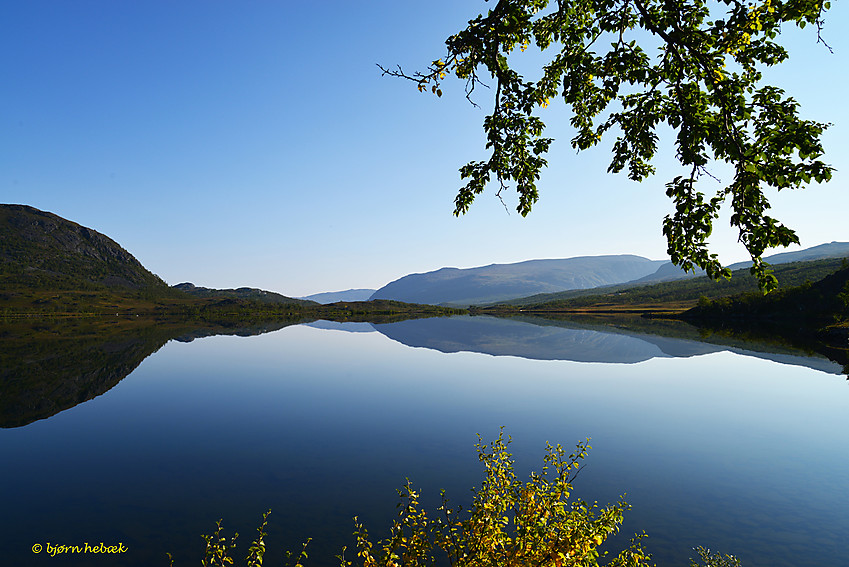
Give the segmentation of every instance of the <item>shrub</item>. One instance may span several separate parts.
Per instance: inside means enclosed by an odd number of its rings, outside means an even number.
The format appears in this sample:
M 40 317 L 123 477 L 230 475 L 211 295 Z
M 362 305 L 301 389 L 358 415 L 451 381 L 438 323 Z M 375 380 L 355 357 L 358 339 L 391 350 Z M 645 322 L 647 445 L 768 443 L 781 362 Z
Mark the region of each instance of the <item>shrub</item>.
M 700 558 L 703 563 L 697 563 L 694 559 L 690 558 L 690 567 L 740 567 L 740 560 L 731 555 L 722 555 L 718 553 L 711 553 L 709 549 L 699 546 L 696 550 Z
M 542 474 L 532 473 L 528 482 L 523 482 L 515 476 L 512 454 L 507 451 L 509 439 L 505 442 L 502 431 L 497 439 L 488 446 L 480 442 L 476 445 L 480 461 L 485 465 L 486 477 L 481 487 L 476 490 L 471 508 L 464 514 L 460 508 L 450 508 L 443 492 L 439 515 L 431 517 L 418 503 L 419 494 L 409 484 L 398 492 L 402 499 L 398 516 L 387 539 L 373 545 L 365 528 L 355 520 L 358 556 L 364 567 L 416 567 L 436 564 L 438 551 L 445 555 L 452 567 L 481 566 L 515 567 L 544 566 L 596 566 L 601 555 L 597 548 L 612 534 L 618 531 L 628 505 L 623 500 L 602 509 L 579 500 L 571 501 L 572 481 L 589 449 L 588 441 L 578 444 L 576 451 L 567 457 L 562 447 L 548 444 Z M 641 535 L 631 540 L 631 545 L 619 553 L 608 565 L 620 567 L 648 566 L 649 557 L 640 546 Z M 345 560 L 342 554 L 342 567 L 349 567 L 353 562 Z
M 216 531 L 211 535 L 203 535 L 206 545 L 205 553 L 201 563 L 202 567 L 224 567 L 234 564 L 233 554 L 235 550 L 238 533 L 228 540 L 221 532 L 222 519 L 218 519 Z M 264 540 L 266 535 L 267 519 L 271 512 L 269 509 L 263 516 L 263 520 L 258 529 L 258 537 L 251 545 L 245 561 L 246 567 L 262 567 L 263 559 L 266 549 Z M 306 547 L 311 540 L 309 538 L 303 545 L 302 550 L 298 556 L 294 558 L 295 563 L 294 567 L 303 567 L 302 560 L 307 559 Z M 286 551 L 285 556 L 286 560 L 284 565 L 289 566 L 293 558 L 292 552 Z M 173 567 L 173 557 L 168 553 L 171 567 Z
M 373 543 L 365 527 L 355 517 L 356 560 L 345 559 L 346 547 L 338 557 L 341 567 L 353 567 L 355 561 L 365 567 L 421 567 L 447 563 L 454 567 L 598 567 L 600 560 L 610 552 L 599 552 L 598 547 L 611 535 L 619 531 L 624 512 L 631 507 L 623 500 L 603 508 L 572 498 L 573 482 L 590 447 L 588 440 L 577 445 L 576 451 L 567 456 L 561 445 L 547 444 L 542 473 L 532 473 L 526 483 L 515 476 L 513 455 L 507 451 L 510 439 L 504 440 L 503 427 L 497 439 L 486 446 L 480 439 L 476 447 L 486 475 L 482 485 L 474 491 L 474 499 L 468 511 L 450 507 L 443 491 L 441 504 L 432 517 L 420 506 L 418 493 L 409 481 L 398 493 L 401 498 L 398 515 L 386 539 Z M 232 564 L 237 534 L 229 540 L 221 534 L 221 519 L 214 534 L 204 537 L 207 544 L 202 566 L 207 567 L 224 567 Z M 649 567 L 650 556 L 641 548 L 640 540 L 646 534 L 639 534 L 631 539 L 630 545 L 604 564 L 610 567 Z M 690 560 L 691 567 L 740 567 L 739 559 L 728 555 L 713 554 L 700 546 L 696 550 L 703 564 Z M 269 511 L 264 514 L 257 538 L 249 548 L 245 567 L 261 567 L 266 547 L 264 541 Z M 298 556 L 286 551 L 286 565 L 294 559 L 296 567 L 303 567 L 308 540 Z

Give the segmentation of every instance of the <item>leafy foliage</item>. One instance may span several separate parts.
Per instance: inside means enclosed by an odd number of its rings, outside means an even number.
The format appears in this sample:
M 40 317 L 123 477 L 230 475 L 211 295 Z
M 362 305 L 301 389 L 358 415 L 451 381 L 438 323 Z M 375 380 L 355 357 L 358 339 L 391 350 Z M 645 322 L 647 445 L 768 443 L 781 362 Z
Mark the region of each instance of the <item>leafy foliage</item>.
M 845 267 L 813 283 L 809 281 L 794 287 L 782 288 L 767 296 L 759 294 L 747 294 L 710 300 L 706 299 L 700 301 L 698 306 L 682 315 L 695 320 L 722 320 L 729 324 L 752 324 L 762 321 L 769 321 L 797 326 L 809 325 L 822 326 L 849 321 L 849 267 Z
M 210 535 L 202 535 L 206 543 L 205 553 L 201 563 L 202 567 L 226 567 L 234 564 L 234 555 L 238 533 L 228 540 L 222 533 L 222 520 L 219 519 L 216 524 L 216 530 Z M 249 548 L 245 561 L 245 567 L 262 567 L 266 549 L 265 539 L 268 517 L 271 513 L 271 509 L 263 514 L 263 520 L 257 530 L 258 535 Z M 309 538 L 303 545 L 301 552 L 295 557 L 289 550 L 285 554 L 285 566 L 291 565 L 291 561 L 295 561 L 293 567 L 303 567 L 302 561 L 308 558 L 306 549 L 311 540 Z M 168 552 L 171 567 L 173 567 L 173 557 Z
M 363 524 L 356 522 L 357 551 L 364 567 L 424 566 L 437 564 L 437 550 L 455 567 L 488 565 L 501 567 L 520 566 L 595 566 L 607 552 L 600 553 L 598 548 L 606 538 L 617 531 L 629 506 L 623 501 L 600 509 L 597 504 L 571 500 L 572 481 L 590 447 L 587 442 L 578 444 L 576 451 L 567 456 L 562 447 L 548 444 L 542 474 L 532 473 L 529 481 L 523 482 L 515 476 L 512 455 L 507 450 L 508 441 L 503 438 L 503 429 L 497 439 L 488 446 L 480 442 L 476 445 L 480 461 L 485 465 L 486 477 L 480 488 L 476 489 L 473 503 L 467 512 L 450 507 L 444 494 L 436 516 L 431 516 L 420 506 L 418 493 L 409 482 L 398 492 L 402 500 L 398 515 L 387 538 L 374 544 Z M 649 556 L 641 549 L 638 536 L 606 565 L 634 567 L 648 564 Z M 354 563 L 345 559 L 341 555 L 342 567 L 350 567 Z
M 467 163 L 459 172 L 466 182 L 455 198 L 455 215 L 464 214 L 494 176 L 499 185 L 498 196 L 512 182 L 518 193 L 518 213 L 526 215 L 539 198 L 537 185 L 552 139 L 543 135 L 546 127 L 538 112 L 559 96 L 572 112 L 571 123 L 576 132 L 570 143 L 580 151 L 597 145 L 610 131 L 618 131 L 608 172 L 627 171 L 630 179 L 640 182 L 653 173 L 659 126 L 667 125 L 676 132 L 676 157 L 684 170 L 665 185 L 676 211 L 664 219 L 663 228 L 672 261 L 686 270 L 701 267 L 714 279 L 730 274 L 709 251 L 707 241 L 723 202 L 731 201 L 731 221 L 753 260 L 752 272 L 766 291 L 775 287 L 776 279 L 761 258 L 767 248 L 799 242 L 795 233 L 764 212 L 771 207 L 763 189 L 799 188 L 813 180 L 821 183 L 831 178 L 832 169 L 819 159 L 823 153 L 820 137 L 827 125 L 799 118 L 797 102 L 777 87 L 762 84 L 762 69 L 786 61 L 788 52 L 777 40 L 783 24 L 814 25 L 821 43 L 822 16 L 831 5 L 825 0 L 560 0 L 499 0 L 491 10 L 471 20 L 466 28 L 446 40 L 447 54 L 423 71 L 408 75 L 400 67 L 382 72 L 414 81 L 420 90 L 442 95 L 442 82 L 451 74 L 465 81 L 467 99 L 487 75 L 495 81 L 493 111 L 483 120 L 489 159 Z M 517 49 L 523 51 L 532 44 L 549 56 L 537 81 L 526 80 L 511 63 Z M 717 161 L 733 166 L 733 179 L 709 198 L 696 184 Z
M 724 555 L 717 553 L 711 553 L 710 550 L 700 546 L 696 550 L 702 563 L 698 563 L 691 558 L 690 563 L 692 567 L 740 567 L 741 564 L 738 558 L 731 555 Z

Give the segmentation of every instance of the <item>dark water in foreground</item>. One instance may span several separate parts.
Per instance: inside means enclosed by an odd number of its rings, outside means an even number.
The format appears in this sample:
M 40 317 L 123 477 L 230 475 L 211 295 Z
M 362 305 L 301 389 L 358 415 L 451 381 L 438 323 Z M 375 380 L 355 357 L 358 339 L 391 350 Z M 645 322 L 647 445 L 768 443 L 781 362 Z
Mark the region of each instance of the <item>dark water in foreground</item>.
M 474 447 L 477 432 L 490 441 L 506 425 L 521 476 L 540 468 L 546 440 L 569 447 L 592 436 L 588 465 L 575 482 L 577 497 L 611 503 L 624 493 L 633 510 L 627 513 L 622 539 L 643 529 L 650 535 L 645 544 L 659 566 L 685 565 L 697 544 L 740 556 L 745 567 L 843 565 L 849 528 L 849 385 L 833 363 L 780 352 L 756 356 L 740 346 L 730 350 L 689 340 L 602 333 L 586 328 L 542 327 L 519 322 L 461 318 L 376 325 L 365 324 L 294 326 L 254 337 L 216 336 L 189 342 L 169 342 L 104 394 L 44 419 L 1 430 L 0 540 L 6 565 L 167 565 L 166 550 L 175 555 L 175 565 L 198 565 L 204 548 L 200 533 L 211 533 L 220 517 L 228 534 L 238 530 L 244 555 L 264 510 L 271 509 L 268 564 L 280 564 L 283 546 L 293 550 L 311 536 L 309 565 L 333 564 L 343 545 L 352 546 L 353 516 L 358 514 L 375 536 L 387 529 L 395 513 L 396 490 L 408 477 L 425 493 L 424 505 L 436 503 L 441 487 L 457 503 L 470 501 L 470 489 L 483 478 Z M 124 545 L 127 551 L 118 555 L 47 555 L 47 544 L 83 545 Z

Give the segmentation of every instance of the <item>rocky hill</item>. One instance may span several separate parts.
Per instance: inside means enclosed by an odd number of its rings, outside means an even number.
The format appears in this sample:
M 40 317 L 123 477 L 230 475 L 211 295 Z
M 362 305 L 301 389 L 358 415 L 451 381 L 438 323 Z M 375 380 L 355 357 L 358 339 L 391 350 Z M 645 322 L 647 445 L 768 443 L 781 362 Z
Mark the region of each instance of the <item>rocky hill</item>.
M 0 205 L 0 282 L 5 290 L 63 290 L 86 291 L 97 290 L 120 294 L 144 292 L 147 297 L 163 297 L 178 298 L 187 295 L 198 298 L 244 300 L 257 303 L 280 304 L 317 305 L 313 302 L 291 298 L 275 293 L 253 288 L 243 288 L 222 290 L 199 287 L 186 283 L 170 287 L 157 276 L 149 271 L 131 254 L 110 238 L 96 231 L 53 214 L 25 205 L 5 205 Z
M 152 288 L 167 290 L 167 285 L 157 276 L 149 271 L 134 257 L 112 239 L 96 231 L 50 213 L 26 205 L 0 204 L 0 280 L 7 286 L 26 286 L 30 288 L 87 289 L 94 287 L 139 289 Z
M 244 287 L 233 289 L 216 289 L 196 286 L 191 283 L 188 282 L 174 285 L 173 288 L 193 296 L 203 298 L 238 299 L 270 304 L 287 304 L 316 305 L 316 302 L 308 300 L 291 298 L 278 293 L 254 288 Z

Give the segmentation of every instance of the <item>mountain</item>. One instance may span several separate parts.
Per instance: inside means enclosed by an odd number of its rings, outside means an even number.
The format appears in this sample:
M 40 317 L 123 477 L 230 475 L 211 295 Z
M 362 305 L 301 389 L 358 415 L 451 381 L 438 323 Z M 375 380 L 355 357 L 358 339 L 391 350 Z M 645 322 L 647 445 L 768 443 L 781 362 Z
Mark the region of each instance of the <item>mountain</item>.
M 731 279 L 715 281 L 705 276 L 642 285 L 624 284 L 586 290 L 574 290 L 552 294 L 542 294 L 483 307 L 479 310 L 494 313 L 515 311 L 532 312 L 597 311 L 625 313 L 679 313 L 696 305 L 702 301 L 744 295 L 762 295 L 757 279 L 745 268 L 732 272 Z M 846 259 L 828 258 L 775 265 L 775 274 L 779 282 L 779 291 L 788 288 L 819 280 L 846 266 Z
M 574 289 L 584 289 L 630 281 L 655 273 L 660 265 L 667 263 L 632 255 L 612 255 L 524 261 L 510 264 L 499 264 L 465 269 L 445 268 L 431 272 L 407 275 L 377 290 L 369 299 L 392 299 L 400 301 L 426 304 L 463 306 L 495 302 L 517 297 Z
M 131 254 L 110 238 L 96 231 L 53 214 L 25 205 L 0 204 L 0 280 L 5 290 L 100 290 L 115 294 L 151 292 L 157 297 L 184 297 L 179 291 L 195 297 L 222 299 L 241 299 L 266 303 L 277 303 L 315 305 L 315 302 L 289 298 L 280 294 L 252 288 L 242 288 L 231 290 L 215 290 L 186 283 L 169 288 L 165 282 L 149 271 Z
M 342 301 L 343 302 L 366 301 L 375 293 L 376 289 L 349 289 L 349 290 L 333 292 L 324 292 L 302 297 L 299 299 L 310 300 L 322 304 L 328 304 Z
M 240 299 L 272 304 L 287 304 L 314 305 L 317 303 L 309 300 L 291 298 L 278 293 L 255 288 L 243 287 L 235 289 L 216 289 L 196 286 L 188 282 L 176 284 L 173 288 L 193 296 L 203 298 Z
M 6 286 L 26 286 L 32 288 L 73 289 L 110 288 L 167 290 L 166 283 L 145 268 L 136 258 L 107 236 L 56 215 L 26 205 L 0 204 L 0 278 Z
M 840 258 L 849 257 L 849 242 L 834 242 L 828 243 L 797 251 L 780 253 L 764 257 L 767 263 L 774 265 L 831 258 Z M 688 273 L 668 261 L 659 267 L 655 273 L 629 283 L 639 284 L 646 283 L 657 283 L 665 281 L 703 276 L 705 272 L 700 269 Z M 733 271 L 752 267 L 752 261 L 745 261 L 732 264 L 726 267 Z
M 722 280 L 715 282 L 706 278 L 704 271 L 700 270 L 688 274 L 670 262 L 663 263 L 655 273 L 632 281 L 597 288 L 569 290 L 551 293 L 535 294 L 503 301 L 507 305 L 538 305 L 569 301 L 577 298 L 598 295 L 615 296 L 617 300 L 635 300 L 643 288 L 656 299 L 668 295 L 682 296 L 689 292 L 693 299 L 700 295 L 715 296 L 759 290 L 757 282 L 748 272 L 748 268 L 753 264 L 749 261 L 732 264 L 727 266 L 735 273 L 730 281 Z M 806 271 L 820 269 L 811 262 L 826 262 L 830 260 L 849 258 L 849 243 L 833 242 L 798 251 L 769 255 L 763 259 L 773 265 L 780 285 L 798 285 L 806 279 L 820 279 L 823 275 Z M 833 272 L 841 263 L 830 262 L 822 266 L 833 266 Z M 689 286 L 680 280 L 699 282 Z M 664 287 L 655 287 L 661 284 L 669 284 Z
M 842 258 L 849 257 L 849 242 L 834 242 L 819 245 L 798 251 L 780 253 L 764 257 L 765 261 L 771 264 L 780 264 L 830 258 Z M 733 270 L 743 268 L 749 268 L 752 264 L 751 260 L 730 265 L 729 268 Z

